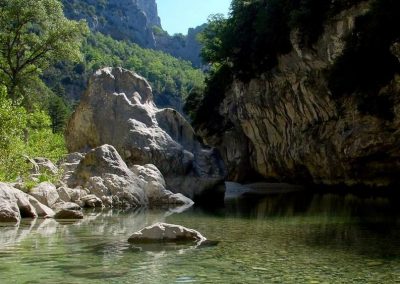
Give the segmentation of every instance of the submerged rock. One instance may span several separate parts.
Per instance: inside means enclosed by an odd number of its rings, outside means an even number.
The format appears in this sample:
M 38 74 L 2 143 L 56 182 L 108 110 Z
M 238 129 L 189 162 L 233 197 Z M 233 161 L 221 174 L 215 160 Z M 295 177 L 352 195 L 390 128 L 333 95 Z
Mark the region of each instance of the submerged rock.
M 128 240 L 128 242 L 137 244 L 148 243 L 178 242 L 199 243 L 206 241 L 206 238 L 199 233 L 198 231 L 191 229 L 186 228 L 182 226 L 178 225 L 163 223 L 157 223 L 147 227 L 133 234 Z
M 202 194 L 204 190 L 211 188 L 222 181 L 226 172 L 216 149 L 208 148 L 199 142 L 195 133 L 189 123 L 178 113 L 171 109 L 159 109 L 155 107 L 151 87 L 145 79 L 132 72 L 119 68 L 106 68 L 96 72 L 89 82 L 89 86 L 86 92 L 68 124 L 66 132 L 67 149 L 72 152 L 85 151 L 106 144 L 113 145 L 126 163 L 130 166 L 139 165 L 154 164 L 165 177 L 167 190 L 182 193 L 190 198 Z M 139 193 L 138 199 L 144 197 Z

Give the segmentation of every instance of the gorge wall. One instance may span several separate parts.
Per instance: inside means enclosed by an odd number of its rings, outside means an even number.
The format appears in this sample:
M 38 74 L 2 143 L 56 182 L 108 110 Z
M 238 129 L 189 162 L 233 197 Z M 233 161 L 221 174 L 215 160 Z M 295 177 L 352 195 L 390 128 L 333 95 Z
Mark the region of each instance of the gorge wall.
M 377 103 L 382 100 L 388 102 L 386 110 L 379 113 L 361 111 L 357 94 L 350 94 L 338 98 L 334 96 L 328 82 L 329 73 L 337 60 L 343 53 L 346 45 L 345 38 L 353 32 L 356 18 L 368 12 L 370 2 L 366 1 L 341 12 L 326 21 L 323 34 L 311 48 L 300 45 L 297 31 L 291 31 L 292 52 L 278 57 L 278 64 L 269 72 L 245 82 L 235 79 L 226 92 L 219 108 L 220 121 L 214 121 L 222 131 L 216 134 L 202 127 L 203 135 L 209 144 L 217 145 L 228 167 L 229 179 L 240 181 L 253 174 L 269 179 L 299 183 L 309 183 L 329 185 L 351 185 L 386 186 L 397 183 L 400 172 L 400 75 L 396 73 L 391 81 L 373 95 Z M 392 45 L 392 53 L 400 60 L 399 43 Z M 370 107 L 374 108 L 374 102 L 370 101 Z
M 158 15 L 156 0 L 103 0 L 99 1 L 95 0 L 63 0 L 65 16 L 74 20 L 85 19 L 88 23 L 89 27 L 92 31 L 99 32 L 110 36 L 117 40 L 128 40 L 135 43 L 144 48 L 150 48 L 163 51 L 177 57 L 191 62 L 196 67 L 201 67 L 200 52 L 200 45 L 196 39 L 197 34 L 202 31 L 203 26 L 195 28 L 189 29 L 187 36 L 181 35 L 175 35 L 171 36 L 166 32 L 162 30 L 161 21 Z
M 143 47 L 154 48 L 156 45 L 152 30 L 153 26 L 161 27 L 160 19 L 158 18 L 157 7 L 155 1 L 129 0 L 105 0 L 101 1 L 93 0 L 75 0 L 69 1 L 63 0 L 64 12 L 68 18 L 77 20 L 81 19 L 85 19 L 88 23 L 90 29 L 104 34 L 109 35 L 118 40 L 129 39 Z

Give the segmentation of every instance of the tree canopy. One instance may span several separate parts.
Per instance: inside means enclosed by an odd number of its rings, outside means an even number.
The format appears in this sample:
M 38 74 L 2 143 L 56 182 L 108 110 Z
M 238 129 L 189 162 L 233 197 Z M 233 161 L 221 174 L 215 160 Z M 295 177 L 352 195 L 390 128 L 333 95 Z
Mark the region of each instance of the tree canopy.
M 0 82 L 6 86 L 8 95 L 12 100 L 14 104 L 28 93 L 27 87 L 29 81 L 36 80 L 43 70 L 53 63 L 60 60 L 77 60 L 81 57 L 80 48 L 83 36 L 87 31 L 87 27 L 85 23 L 68 20 L 63 13 L 62 4 L 57 0 L 0 0 Z

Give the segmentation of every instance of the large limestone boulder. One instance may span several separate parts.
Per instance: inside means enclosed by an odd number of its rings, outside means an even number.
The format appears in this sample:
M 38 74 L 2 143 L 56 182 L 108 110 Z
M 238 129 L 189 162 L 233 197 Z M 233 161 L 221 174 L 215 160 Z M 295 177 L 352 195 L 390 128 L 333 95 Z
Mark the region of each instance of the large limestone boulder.
M 190 124 L 177 112 L 171 109 L 159 109 L 155 107 L 151 88 L 147 81 L 133 72 L 119 68 L 106 68 L 96 72 L 90 80 L 88 88 L 80 103 L 69 122 L 66 132 L 67 147 L 70 152 L 82 152 L 105 144 L 109 144 L 114 146 L 129 166 L 136 165 L 154 164 L 165 177 L 167 188 L 175 192 L 180 192 L 191 198 L 202 194 L 204 190 L 208 189 L 221 182 L 224 176 L 224 168 L 218 154 L 214 149 L 206 147 L 199 142 Z
M 114 207 L 134 207 L 146 205 L 177 204 L 184 204 L 191 203 L 191 200 L 178 194 L 175 194 L 165 189 L 165 181 L 162 175 L 154 165 L 134 166 L 132 171 L 127 165 L 113 146 L 109 145 L 103 145 L 88 152 L 80 162 L 70 181 L 74 181 L 67 186 L 86 188 L 90 194 L 80 198 L 76 202 L 82 201 L 84 206 L 91 207 L 107 206 Z
M 128 240 L 128 242 L 137 244 L 146 243 L 152 243 L 175 242 L 185 242 L 200 243 L 206 241 L 206 238 L 199 233 L 198 231 L 191 229 L 186 228 L 182 226 L 178 225 L 163 223 L 157 223 L 147 227 L 133 234 Z
M 54 215 L 54 211 L 48 207 L 42 204 L 35 198 L 13 187 L 8 184 L 0 182 L 0 222 L 12 222 L 16 223 L 20 221 L 21 218 L 51 217 L 55 216 Z

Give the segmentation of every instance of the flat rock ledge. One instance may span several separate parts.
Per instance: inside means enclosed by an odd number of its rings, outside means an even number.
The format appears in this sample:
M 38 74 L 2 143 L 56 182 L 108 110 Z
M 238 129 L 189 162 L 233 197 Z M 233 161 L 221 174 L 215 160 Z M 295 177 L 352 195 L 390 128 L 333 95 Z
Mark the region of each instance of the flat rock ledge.
M 179 225 L 164 223 L 156 223 L 156 224 L 146 227 L 139 231 L 134 233 L 128 240 L 129 243 L 138 244 L 166 243 L 193 243 L 200 244 L 208 239 L 203 236 L 198 231 L 184 227 Z

